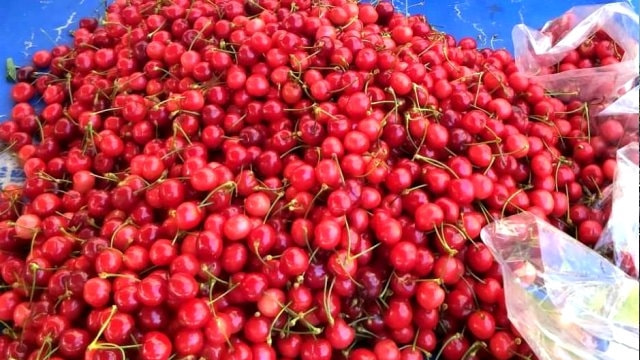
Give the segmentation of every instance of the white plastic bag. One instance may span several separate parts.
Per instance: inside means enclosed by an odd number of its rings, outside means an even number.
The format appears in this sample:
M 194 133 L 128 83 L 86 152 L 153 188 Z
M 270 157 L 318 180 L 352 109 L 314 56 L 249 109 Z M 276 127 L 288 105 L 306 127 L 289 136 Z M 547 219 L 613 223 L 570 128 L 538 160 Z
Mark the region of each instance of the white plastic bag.
M 541 30 L 532 29 L 523 24 L 516 25 L 512 32 L 516 64 L 519 70 L 531 76 L 535 82 L 564 99 L 574 99 L 585 101 L 610 98 L 619 95 L 618 90 L 638 75 L 638 60 L 639 16 L 627 3 L 618 2 L 602 5 L 576 6 L 560 17 L 546 23 Z M 540 75 L 543 68 L 554 65 L 563 59 L 568 52 L 575 49 L 598 30 L 603 31 L 625 51 L 620 63 L 598 67 L 571 70 L 554 74 Z
M 639 106 L 640 86 L 637 86 L 632 89 L 607 106 L 604 110 L 596 115 L 602 117 L 607 116 L 615 116 L 631 114 L 638 116 Z M 637 123 L 636 126 L 636 131 L 637 129 Z
M 638 277 L 639 263 L 638 237 L 639 233 L 639 221 L 640 211 L 638 202 L 640 177 L 639 172 L 639 147 L 637 141 L 620 149 L 617 153 L 617 170 L 611 192 L 611 212 L 609 220 L 595 248 L 598 251 L 607 255 L 612 255 L 615 264 L 630 275 Z
M 4 151 L 0 150 L 0 190 L 6 185 L 12 184 L 21 185 L 25 182 L 25 175 L 15 155 L 12 151 L 8 150 Z M 0 143 L 0 149 L 4 144 Z
M 592 129 L 596 129 L 600 132 L 599 127 L 604 123 L 612 120 L 621 124 L 625 132 L 624 141 L 618 144 L 620 148 L 633 141 L 637 141 L 638 137 L 639 123 L 639 106 L 640 86 L 636 86 L 618 98 L 596 104 L 594 103 L 590 104 L 589 111 Z M 607 134 L 599 134 L 606 136 Z
M 637 280 L 630 277 L 597 253 L 551 225 L 529 213 L 521 213 L 490 224 L 482 230 L 481 236 L 502 268 L 507 308 L 509 319 L 541 360 L 606 360 L 637 359 L 639 354 L 638 300 L 640 288 Z

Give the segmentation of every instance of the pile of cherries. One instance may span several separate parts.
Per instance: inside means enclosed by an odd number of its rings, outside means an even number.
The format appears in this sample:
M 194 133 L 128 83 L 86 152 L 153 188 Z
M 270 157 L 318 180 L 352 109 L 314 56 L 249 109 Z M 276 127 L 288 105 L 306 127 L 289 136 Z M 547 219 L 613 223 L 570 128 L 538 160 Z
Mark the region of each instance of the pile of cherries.
M 572 70 L 597 67 L 615 64 L 621 61 L 625 53 L 624 49 L 609 36 L 605 30 L 597 30 L 586 39 L 575 49 L 568 51 L 561 61 L 553 66 L 548 67 L 543 69 L 543 74 L 549 74 Z M 578 23 L 577 15 L 572 12 L 568 12 L 550 22 L 541 32 L 550 37 L 551 41 L 554 46 L 562 40 L 567 41 L 567 36 L 575 36 L 569 34 Z M 586 24 L 587 20 L 585 19 L 582 24 Z
M 483 226 L 494 220 L 526 209 L 590 245 L 598 239 L 607 216 L 590 206 L 613 178 L 616 148 L 633 139 L 615 122 L 589 127 L 587 106 L 578 102 L 562 103 L 520 73 L 506 50 L 478 49 L 473 38 L 456 39 L 432 28 L 424 17 L 399 14 L 388 1 L 373 5 L 346 0 L 114 0 L 102 19 L 81 19 L 72 45 L 35 52 L 32 65 L 20 68 L 11 95 L 15 103 L 8 120 L 0 124 L 0 140 L 18 156 L 27 178 L 23 185 L 6 185 L 0 196 L 0 319 L 5 327 L 0 337 L 0 358 L 16 360 L 302 359 L 307 360 L 513 359 L 534 357 L 528 346 L 510 324 L 506 312 L 500 269 L 478 237 Z
M 586 40 L 580 44 L 577 48 L 568 52 L 558 64 L 543 69 L 543 74 L 558 73 L 571 70 L 591 68 L 616 64 L 621 62 L 625 52 L 623 48 L 610 38 L 611 37 L 605 32 L 601 30 L 596 32 Z

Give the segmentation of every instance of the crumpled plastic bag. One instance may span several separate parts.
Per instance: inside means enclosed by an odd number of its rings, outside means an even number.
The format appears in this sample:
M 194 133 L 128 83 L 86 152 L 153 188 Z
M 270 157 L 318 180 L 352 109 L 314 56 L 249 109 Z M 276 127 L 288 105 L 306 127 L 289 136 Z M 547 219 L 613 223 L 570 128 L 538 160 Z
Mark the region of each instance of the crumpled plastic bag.
M 553 226 L 529 213 L 524 212 L 487 225 L 480 236 L 493 253 L 503 272 L 506 302 L 509 319 L 540 360 L 606 360 L 637 359 L 639 354 L 639 285 L 637 280 L 630 277 L 597 253 Z
M 640 85 L 635 87 L 620 97 L 609 105 L 603 110 L 596 115 L 602 117 L 606 116 L 635 115 L 636 120 L 638 118 L 639 106 Z M 638 124 L 635 124 L 637 131 Z
M 638 201 L 640 195 L 639 186 L 640 182 L 639 169 L 639 146 L 636 141 L 618 150 L 617 155 L 617 168 L 613 184 L 610 191 L 611 210 L 608 222 L 598 242 L 595 247 L 596 251 L 613 258 L 614 263 L 625 272 L 638 278 L 639 262 L 639 221 L 640 211 Z
M 640 93 L 640 86 L 636 86 L 618 98 L 614 100 L 605 106 L 601 105 L 592 107 L 594 111 L 591 116 L 594 121 L 594 125 L 597 126 L 601 123 L 612 119 L 620 123 L 627 134 L 637 137 L 639 128 L 639 109 L 640 103 L 639 99 Z
M 0 143 L 0 189 L 9 184 L 22 185 L 25 181 L 25 175 L 15 155 L 12 151 L 8 150 L 1 150 L 7 145 Z
M 523 24 L 516 25 L 512 32 L 516 64 L 519 70 L 529 75 L 537 83 L 564 99 L 576 99 L 582 101 L 591 101 L 597 99 L 606 99 L 620 95 L 619 90 L 638 75 L 638 62 L 639 16 L 625 1 L 601 5 L 576 6 L 560 17 L 546 23 L 541 30 L 532 29 Z M 620 63 L 598 67 L 565 71 L 556 74 L 540 75 L 542 68 L 554 65 L 563 59 L 568 52 L 576 48 L 598 30 L 602 30 L 625 51 Z

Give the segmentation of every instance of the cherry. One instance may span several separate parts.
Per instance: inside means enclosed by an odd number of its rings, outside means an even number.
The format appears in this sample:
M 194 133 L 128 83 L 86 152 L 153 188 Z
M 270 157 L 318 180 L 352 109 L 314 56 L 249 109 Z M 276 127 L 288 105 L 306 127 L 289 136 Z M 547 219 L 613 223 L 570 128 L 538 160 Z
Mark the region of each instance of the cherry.
M 380 340 L 376 342 L 374 346 L 373 351 L 377 359 L 391 360 L 400 359 L 400 351 L 395 343 L 389 339 L 383 339 L 385 340 Z
M 138 286 L 137 299 L 144 305 L 151 307 L 160 305 L 164 301 L 167 296 L 168 290 L 168 285 L 165 279 L 159 277 L 153 276 L 149 276 L 139 281 Z
M 417 248 L 413 243 L 405 241 L 400 241 L 393 246 L 390 253 L 391 264 L 398 272 L 402 273 L 409 272 L 416 266 L 417 260 Z
M 468 265 L 470 269 L 477 273 L 484 273 L 488 271 L 493 264 L 493 257 L 491 253 L 487 247 L 483 243 L 479 243 L 468 247 L 465 256 Z
M 447 311 L 455 318 L 459 319 L 464 318 L 470 315 L 473 310 L 474 305 L 473 303 L 473 299 L 462 291 L 457 289 L 447 294 L 445 301 L 447 305 Z
M 462 358 L 469 348 L 469 343 L 467 339 L 459 334 L 455 334 L 448 336 L 445 340 L 445 345 L 442 349 L 442 355 L 444 359 L 455 359 Z
M 101 308 L 105 306 L 109 301 L 109 297 L 111 290 L 111 284 L 108 280 L 100 278 L 90 278 L 84 285 L 83 294 L 83 298 L 86 303 L 95 308 Z
M 449 256 L 443 256 L 435 260 L 433 272 L 436 277 L 440 278 L 444 282 L 442 283 L 450 285 L 457 282 L 463 274 L 464 270 L 464 266 L 461 261 L 457 258 Z
M 339 244 L 340 238 L 342 234 L 342 228 L 338 222 L 329 220 L 325 220 L 320 223 L 314 228 L 314 237 L 313 235 L 314 244 L 320 248 L 326 250 L 334 248 Z
M 497 359 L 508 359 L 512 357 L 516 349 L 515 341 L 512 336 L 508 333 L 503 331 L 497 331 L 491 338 L 489 342 L 489 349 L 492 355 Z
M 4 305 L 2 306 L 3 311 L 0 314 L 0 319 L 3 321 L 8 321 L 13 319 L 13 315 L 15 308 L 19 305 L 21 301 L 20 297 L 17 293 L 12 291 L 13 292 L 6 292 L 0 296 L 0 304 Z
M 393 300 L 389 302 L 389 307 L 384 315 L 384 321 L 387 326 L 393 329 L 398 329 L 403 328 L 409 325 L 413 318 L 413 313 L 410 304 L 406 301 L 393 299 Z
M 204 346 L 204 338 L 202 332 L 199 330 L 194 330 L 185 329 L 178 331 L 175 337 L 174 345 L 176 353 L 182 356 L 186 356 L 200 354 Z
M 444 219 L 444 214 L 442 210 L 438 205 L 430 203 L 421 205 L 416 211 L 415 213 L 416 229 L 423 231 L 428 231 L 433 229 L 437 227 L 441 224 Z
M 60 354 L 67 358 L 82 358 L 83 354 L 85 350 L 89 344 L 90 340 L 90 336 L 88 332 L 84 330 L 71 328 L 73 329 L 68 329 L 62 332 L 59 340 Z
M 496 327 L 495 322 L 492 315 L 486 311 L 478 310 L 470 315 L 467 321 L 467 324 L 470 331 L 474 336 L 476 338 L 480 340 L 486 340 L 490 339 L 493 335 Z
M 578 230 L 578 234 L 577 238 L 585 244 L 590 245 L 594 245 L 598 240 L 603 230 L 602 225 L 598 222 L 594 220 L 585 220 L 579 223 Z
M 111 319 L 105 329 L 104 335 L 106 340 L 112 343 L 120 345 L 124 344 L 130 340 L 131 333 L 134 327 L 135 323 L 134 317 L 128 314 L 116 313 Z
M 207 303 L 203 299 L 199 299 L 192 299 L 182 304 L 178 310 L 177 317 L 179 323 L 187 328 L 194 329 L 198 329 L 203 327 L 210 320 L 211 316 Z
M 172 345 L 170 339 L 162 332 L 153 331 L 145 334 L 142 345 L 141 350 L 141 355 L 142 359 L 149 360 L 158 360 L 169 359 L 172 352 Z
M 185 273 L 173 273 L 169 279 L 168 286 L 168 295 L 176 299 L 181 301 L 193 298 L 197 295 L 199 290 L 199 286 L 197 282 L 192 275 Z
M 232 241 L 240 240 L 246 237 L 250 233 L 251 229 L 249 218 L 242 214 L 238 214 L 233 216 L 226 221 L 223 228 L 223 232 L 226 238 Z
M 176 210 L 176 222 L 179 229 L 186 230 L 192 229 L 198 225 L 203 219 L 203 215 L 202 211 L 199 207 L 195 202 L 186 202 L 181 204 L 180 204 Z

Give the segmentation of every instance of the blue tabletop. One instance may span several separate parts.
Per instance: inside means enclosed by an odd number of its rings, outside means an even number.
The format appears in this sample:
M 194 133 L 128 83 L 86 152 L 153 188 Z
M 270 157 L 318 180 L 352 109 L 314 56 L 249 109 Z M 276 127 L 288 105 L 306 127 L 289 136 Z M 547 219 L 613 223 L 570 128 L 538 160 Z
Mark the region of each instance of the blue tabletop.
M 481 46 L 512 49 L 511 42 L 511 30 L 514 25 L 522 22 L 534 27 L 540 27 L 544 22 L 561 14 L 573 5 L 611 2 L 606 0 L 415 0 L 394 0 L 402 10 L 425 14 L 433 25 L 446 32 L 451 33 L 457 37 L 472 36 L 476 38 Z M 0 0 L 0 123 L 10 111 L 11 104 L 8 93 L 10 84 L 3 80 L 5 58 L 12 57 L 18 66 L 27 63 L 30 55 L 38 49 L 50 49 L 54 44 L 69 41 L 69 31 L 75 28 L 80 18 L 99 14 L 103 10 L 104 0 Z M 640 0 L 628 0 L 635 8 L 639 9 Z

